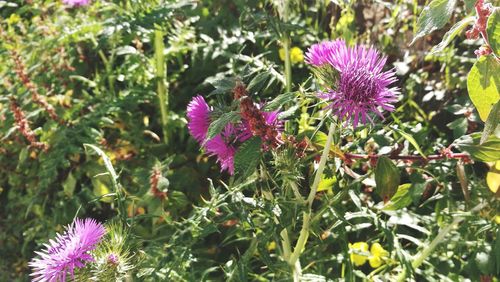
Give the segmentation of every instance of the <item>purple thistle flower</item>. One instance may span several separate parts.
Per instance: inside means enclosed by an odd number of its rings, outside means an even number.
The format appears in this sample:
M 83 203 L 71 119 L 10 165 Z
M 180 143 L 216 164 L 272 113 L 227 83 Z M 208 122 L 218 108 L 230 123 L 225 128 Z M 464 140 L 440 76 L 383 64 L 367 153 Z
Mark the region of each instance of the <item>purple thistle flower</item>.
M 203 143 L 206 137 L 210 123 L 210 116 L 211 109 L 202 96 L 198 95 L 192 99 L 187 108 L 187 116 L 189 120 L 188 127 L 190 133 L 199 143 Z
M 336 115 L 341 119 L 352 120 L 354 129 L 360 121 L 366 125 L 368 119 L 372 123 L 374 122 L 368 113 L 372 112 L 384 119 L 384 118 L 379 108 L 389 111 L 393 111 L 395 107 L 391 104 L 397 101 L 396 96 L 399 92 L 398 88 L 389 88 L 389 85 L 397 81 L 394 70 L 382 71 L 387 58 L 380 55 L 378 51 L 373 48 L 367 48 L 363 46 L 348 47 L 343 40 L 336 40 L 331 42 L 325 42 L 313 45 L 306 54 L 307 62 L 315 67 L 333 67 L 338 73 L 338 79 L 333 87 L 326 92 L 319 93 L 318 97 L 330 101 L 330 104 L 326 107 L 333 110 Z
M 206 151 L 209 155 L 217 157 L 217 162 L 221 167 L 221 171 L 228 171 L 231 175 L 234 174 L 234 157 L 237 150 L 237 145 L 249 139 L 253 136 L 249 126 L 245 123 L 231 124 L 226 125 L 220 134 L 209 140 L 205 140 L 207 135 L 210 124 L 210 116 L 212 109 L 206 102 L 202 96 L 198 95 L 192 99 L 187 108 L 188 125 L 188 129 L 190 133 Z M 267 124 L 274 126 L 280 131 L 282 131 L 283 123 L 278 117 L 279 111 L 272 112 L 262 112 Z
M 67 226 L 64 234 L 57 234 L 55 240 L 49 240 L 49 244 L 44 244 L 46 249 L 40 252 L 35 252 L 40 256 L 33 259 L 29 264 L 34 272 L 29 276 L 34 276 L 33 281 L 65 281 L 68 273 L 74 278 L 74 269 L 84 267 L 86 262 L 93 261 L 93 257 L 88 253 L 94 249 L 99 242 L 100 242 L 106 231 L 104 226 L 93 219 L 88 218 L 84 220 L 80 219 L 76 219 L 71 225 Z
M 306 53 L 305 58 L 306 63 L 318 67 L 328 63 L 328 59 L 335 50 L 337 50 L 343 46 L 345 46 L 345 42 L 341 40 L 337 40 L 333 41 L 325 41 L 320 43 L 314 44 L 310 47 Z
M 90 4 L 90 0 L 63 0 L 62 3 L 74 7 L 85 6 Z

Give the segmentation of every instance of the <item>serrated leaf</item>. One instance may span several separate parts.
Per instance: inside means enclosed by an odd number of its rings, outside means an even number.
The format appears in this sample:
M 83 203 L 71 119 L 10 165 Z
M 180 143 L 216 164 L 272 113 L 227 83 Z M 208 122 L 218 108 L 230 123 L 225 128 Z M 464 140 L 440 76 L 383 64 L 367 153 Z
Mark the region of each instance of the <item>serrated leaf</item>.
M 498 9 L 494 9 L 493 13 L 489 16 L 487 26 L 487 32 L 489 44 L 494 54 L 498 57 L 500 57 L 500 9 L 496 8 Z
M 262 142 L 259 137 L 253 137 L 242 144 L 239 148 L 235 155 L 234 160 L 235 174 L 240 175 L 243 177 L 247 177 L 253 173 L 257 167 L 261 156 L 261 148 Z
M 467 80 L 467 87 L 470 99 L 478 111 L 480 116 L 481 120 L 486 121 L 490 111 L 495 103 L 500 99 L 499 89 L 500 81 L 500 63 L 492 56 L 481 56 L 474 65 L 469 73 Z
M 495 131 L 498 126 L 500 122 L 500 99 L 493 107 L 489 114 L 484 126 L 484 129 L 481 137 L 480 144 L 484 143 L 491 134 Z
M 288 109 L 284 111 L 279 113 L 278 116 L 279 119 L 285 119 L 291 116 L 296 112 L 299 107 L 299 105 L 293 105 Z
M 415 36 L 410 45 L 414 43 L 418 39 L 429 34 L 434 31 L 443 27 L 447 24 L 450 19 L 456 4 L 457 0 L 432 0 L 429 5 L 424 8 L 419 17 L 417 23 L 417 32 Z
M 442 41 L 437 45 L 432 48 L 430 52 L 432 54 L 437 53 L 443 51 L 454 38 L 463 31 L 464 28 L 471 24 L 475 22 L 475 17 L 470 16 L 472 17 L 467 17 L 463 19 L 454 25 L 443 37 Z
M 263 108 L 262 110 L 265 111 L 272 111 L 277 110 L 283 106 L 284 105 L 292 101 L 293 101 L 296 96 L 296 92 L 289 92 L 287 93 L 281 94 L 279 95 L 271 101 L 267 103 L 266 104 Z
M 388 158 L 384 156 L 378 158 L 376 166 L 374 171 L 375 173 L 376 190 L 382 199 L 386 202 L 395 194 L 398 188 L 400 180 L 400 173 L 398 169 L 394 163 Z
M 240 117 L 239 113 L 234 111 L 226 113 L 225 113 L 221 115 L 221 116 L 211 123 L 208 129 L 206 140 L 209 140 L 213 138 L 217 135 L 225 128 L 227 124 L 239 121 Z
M 103 160 L 105 167 L 107 171 L 114 181 L 118 179 L 118 175 L 117 175 L 111 162 L 108 156 L 99 148 L 98 147 L 91 144 L 84 144 L 85 150 L 88 147 L 95 151 Z
M 258 74 L 250 81 L 250 82 L 247 87 L 248 91 L 251 93 L 257 92 L 261 90 L 263 87 L 266 81 L 270 78 L 271 74 L 268 72 L 263 72 Z
M 481 144 L 479 144 L 479 136 L 475 135 L 473 136 L 464 136 L 461 141 L 460 139 L 456 144 L 460 149 L 469 153 L 473 159 L 486 162 L 490 162 L 500 160 L 500 138 L 493 135 L 489 136 L 487 140 Z
M 213 95 L 222 94 L 232 91 L 236 84 L 235 80 L 230 78 L 210 78 L 206 80 L 206 81 L 212 85 L 215 89 L 209 94 L 209 96 Z

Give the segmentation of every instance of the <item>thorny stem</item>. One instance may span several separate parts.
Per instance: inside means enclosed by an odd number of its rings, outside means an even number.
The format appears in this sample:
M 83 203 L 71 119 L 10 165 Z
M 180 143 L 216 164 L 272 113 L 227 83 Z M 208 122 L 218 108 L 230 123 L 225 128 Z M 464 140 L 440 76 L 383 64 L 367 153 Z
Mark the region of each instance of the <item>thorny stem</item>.
M 156 66 L 157 90 L 161 115 L 161 122 L 162 126 L 163 138 L 164 143 L 168 143 L 168 132 L 167 128 L 168 122 L 168 91 L 166 83 L 166 69 L 163 51 L 164 53 L 163 32 L 160 30 L 155 30 L 154 35 L 155 62 Z
M 312 204 L 314 200 L 317 190 L 329 155 L 331 145 L 333 140 L 333 136 L 335 128 L 335 123 L 331 123 L 328 134 L 327 140 L 321 156 L 320 160 L 311 189 L 306 202 L 307 206 L 307 210 L 303 213 L 303 221 L 302 228 L 299 235 L 297 242 L 288 262 L 294 268 L 294 281 L 299 281 L 295 279 L 297 279 L 297 275 L 300 275 L 301 268 L 296 266 L 300 265 L 299 258 L 307 242 L 309 236 L 310 230 L 310 225 L 312 210 Z
M 416 257 L 412 263 L 412 269 L 416 269 L 421 266 L 424 261 L 434 250 L 439 243 L 441 243 L 452 229 L 465 219 L 465 215 L 457 215 L 452 222 L 452 223 L 441 229 L 438 234 Z M 470 213 L 479 211 L 484 208 L 488 204 L 484 203 L 480 203 L 472 209 L 471 208 Z M 397 277 L 396 281 L 400 282 L 405 281 L 406 275 L 407 273 L 405 268 Z

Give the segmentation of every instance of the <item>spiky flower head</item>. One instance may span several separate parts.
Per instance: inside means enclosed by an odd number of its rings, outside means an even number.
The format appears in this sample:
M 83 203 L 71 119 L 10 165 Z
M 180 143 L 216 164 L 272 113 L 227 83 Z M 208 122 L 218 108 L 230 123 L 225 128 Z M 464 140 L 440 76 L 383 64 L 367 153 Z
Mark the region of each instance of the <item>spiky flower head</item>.
M 68 274 L 73 278 L 75 269 L 84 267 L 89 262 L 93 261 L 90 251 L 94 250 L 104 235 L 106 231 L 102 224 L 91 218 L 85 219 L 76 219 L 71 225 L 67 226 L 64 234 L 58 234 L 54 240 L 50 240 L 49 244 L 45 244 L 46 249 L 40 252 L 36 252 L 39 256 L 33 259 L 29 264 L 33 271 L 31 275 L 34 281 L 65 281 Z
M 130 271 L 134 268 L 133 261 L 135 257 L 130 251 L 129 248 L 130 243 L 128 239 L 128 234 L 123 225 L 118 222 L 112 222 L 106 225 L 107 232 L 103 240 L 93 252 L 95 260 L 92 264 L 91 270 L 86 281 L 126 281 Z
M 315 44 L 310 47 L 306 55 L 306 61 L 321 78 L 326 84 L 327 91 L 319 93 L 318 97 L 328 101 L 328 107 L 341 119 L 352 120 L 353 127 L 357 126 L 360 121 L 365 124 L 369 121 L 374 122 L 368 113 L 374 113 L 384 119 L 381 110 L 394 111 L 393 105 L 397 100 L 396 96 L 399 92 L 398 88 L 388 88 L 392 83 L 396 82 L 395 70 L 383 71 L 387 58 L 383 56 L 375 49 L 357 45 L 350 47 L 342 40 L 336 40 Z
M 239 145 L 240 144 L 254 136 L 251 126 L 245 121 L 234 124 L 228 123 L 221 132 L 212 138 L 207 140 L 207 135 L 211 120 L 211 115 L 213 111 L 202 96 L 198 95 L 192 99 L 187 108 L 188 128 L 190 133 L 206 151 L 208 155 L 216 157 L 218 162 L 221 167 L 221 171 L 228 171 L 231 175 L 234 174 L 234 157 Z M 260 112 L 266 124 L 280 131 L 283 123 L 278 118 L 278 110 L 271 112 Z

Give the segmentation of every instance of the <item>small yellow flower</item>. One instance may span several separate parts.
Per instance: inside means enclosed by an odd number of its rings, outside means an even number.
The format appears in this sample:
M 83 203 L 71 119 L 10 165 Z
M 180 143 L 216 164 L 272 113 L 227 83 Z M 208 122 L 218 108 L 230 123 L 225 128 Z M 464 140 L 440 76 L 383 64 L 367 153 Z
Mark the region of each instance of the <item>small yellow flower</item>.
M 11 14 L 9 18 L 7 20 L 8 25 L 13 25 L 17 23 L 21 20 L 21 17 L 18 15 L 14 13 L 12 14 Z
M 385 258 L 388 257 L 389 253 L 378 243 L 374 243 L 371 247 L 370 252 L 371 252 L 371 256 L 369 259 L 369 263 L 372 268 L 377 268 L 381 266 Z
M 276 242 L 272 241 L 273 242 L 270 242 L 267 246 L 268 251 L 272 251 L 276 249 Z
M 299 63 L 304 61 L 304 57 L 303 52 L 300 48 L 296 47 L 292 47 L 290 51 L 291 62 L 294 64 Z
M 300 63 L 304 61 L 304 57 L 303 52 L 299 47 L 292 47 L 290 51 L 290 61 L 294 64 Z M 285 50 L 284 48 L 280 48 L 279 51 L 279 56 L 282 61 L 286 60 L 285 59 Z
M 495 224 L 499 224 L 500 226 L 500 215 L 496 215 L 494 218 L 494 221 L 497 223 Z
M 357 266 L 361 266 L 361 265 L 365 264 L 368 259 L 368 250 L 369 248 L 367 243 L 365 242 L 357 242 L 353 244 L 349 244 L 350 253 L 350 258 L 353 263 Z M 362 253 L 366 253 L 366 255 L 364 254 Z

